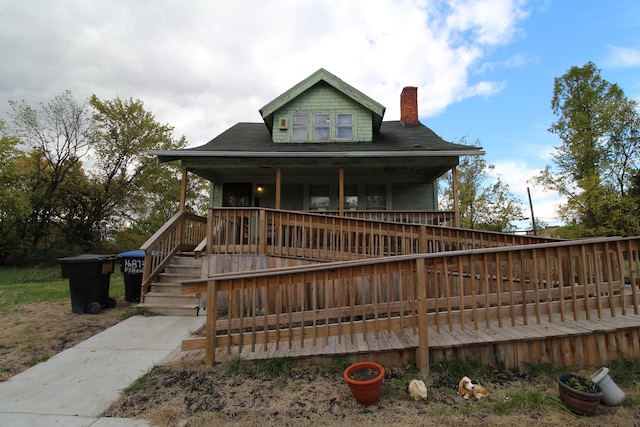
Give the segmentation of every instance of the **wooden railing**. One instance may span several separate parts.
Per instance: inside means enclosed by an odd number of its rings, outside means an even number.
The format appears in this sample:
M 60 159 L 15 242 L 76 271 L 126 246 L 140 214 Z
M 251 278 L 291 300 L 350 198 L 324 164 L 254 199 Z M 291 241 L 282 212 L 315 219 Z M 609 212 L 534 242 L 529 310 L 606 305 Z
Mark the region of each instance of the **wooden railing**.
M 344 260 L 404 254 L 426 253 L 474 248 L 508 246 L 548 242 L 554 239 L 522 235 L 489 232 L 413 223 L 391 222 L 340 217 L 313 213 L 252 208 L 218 208 L 210 211 L 211 235 L 208 241 L 207 252 L 211 254 L 256 254 L 324 260 Z
M 207 219 L 188 212 L 177 212 L 170 220 L 142 245 L 141 249 L 145 251 L 144 268 L 142 283 L 142 295 L 146 292 L 151 284 L 163 270 L 175 254 L 180 251 L 192 250 L 205 238 Z
M 389 211 L 385 210 L 345 210 L 341 216 L 339 211 L 328 210 L 326 211 L 313 211 L 313 213 L 361 219 L 412 224 L 420 224 L 440 226 L 446 226 L 453 227 L 455 220 L 455 211 L 407 211 L 393 210 Z
M 419 344 L 417 364 L 423 374 L 427 373 L 429 365 L 428 329 L 467 329 L 512 327 L 517 324 L 538 324 L 542 322 L 562 322 L 568 319 L 597 319 L 606 313 L 612 317 L 639 313 L 637 283 L 640 269 L 640 238 L 608 238 L 426 254 L 393 256 L 242 273 L 226 274 L 185 284 L 185 292 L 207 292 L 207 316 L 205 337 L 183 341 L 183 350 L 205 349 L 207 363 L 216 363 L 216 349 L 226 349 L 226 353 L 239 353 L 243 346 L 253 352 L 268 345 L 295 347 L 328 342 L 328 337 L 334 337 L 352 348 L 375 332 L 375 341 L 387 339 L 392 331 L 417 333 Z

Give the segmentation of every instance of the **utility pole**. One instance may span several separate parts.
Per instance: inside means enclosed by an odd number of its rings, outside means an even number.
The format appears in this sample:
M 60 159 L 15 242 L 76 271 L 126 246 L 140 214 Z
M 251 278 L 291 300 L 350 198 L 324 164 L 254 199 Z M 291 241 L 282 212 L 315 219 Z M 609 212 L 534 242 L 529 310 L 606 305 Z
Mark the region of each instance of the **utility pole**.
M 533 231 L 534 236 L 537 236 L 537 233 L 535 219 L 532 202 L 530 191 L 529 187 L 527 187 L 527 190 L 530 208 Z

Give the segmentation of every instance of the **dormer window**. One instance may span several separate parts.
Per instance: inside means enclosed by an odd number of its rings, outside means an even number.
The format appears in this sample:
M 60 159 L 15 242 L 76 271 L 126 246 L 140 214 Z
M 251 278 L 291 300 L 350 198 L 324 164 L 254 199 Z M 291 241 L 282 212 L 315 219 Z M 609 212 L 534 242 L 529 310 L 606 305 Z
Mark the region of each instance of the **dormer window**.
M 293 141 L 304 141 L 308 140 L 308 119 L 307 114 L 293 114 L 292 119 L 292 132 L 291 136 Z
M 356 137 L 356 133 L 354 114 L 350 113 L 325 111 L 316 112 L 310 111 L 306 112 L 302 111 L 298 111 L 291 114 L 290 127 L 279 127 L 280 130 L 290 135 L 289 141 L 294 142 L 317 142 L 340 141 L 353 141 Z
M 329 140 L 331 127 L 330 114 L 314 114 L 314 140 Z
M 337 139 L 353 139 L 353 118 L 352 114 L 337 114 Z

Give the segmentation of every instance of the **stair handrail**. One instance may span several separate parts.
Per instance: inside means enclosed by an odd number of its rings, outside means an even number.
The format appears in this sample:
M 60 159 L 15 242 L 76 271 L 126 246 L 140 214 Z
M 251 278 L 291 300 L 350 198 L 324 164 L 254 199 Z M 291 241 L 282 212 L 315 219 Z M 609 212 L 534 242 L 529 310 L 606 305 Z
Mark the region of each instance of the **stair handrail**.
M 140 247 L 145 253 L 143 278 L 141 287 L 142 301 L 144 294 L 149 288 L 152 283 L 170 262 L 171 258 L 188 244 L 192 247 L 196 245 L 191 240 L 199 242 L 204 238 L 207 219 L 189 212 L 181 211 L 172 216 L 169 220 Z M 185 233 L 185 227 L 188 223 L 191 225 L 199 225 L 198 232 Z

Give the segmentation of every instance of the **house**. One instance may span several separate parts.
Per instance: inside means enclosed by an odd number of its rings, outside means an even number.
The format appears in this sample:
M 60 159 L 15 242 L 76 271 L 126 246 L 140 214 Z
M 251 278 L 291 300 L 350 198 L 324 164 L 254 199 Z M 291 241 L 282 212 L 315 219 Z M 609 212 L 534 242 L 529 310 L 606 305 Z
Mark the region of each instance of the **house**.
M 481 148 L 446 142 L 418 120 L 417 87 L 405 87 L 400 97 L 401 120 L 384 121 L 385 107 L 324 69 L 320 69 L 260 109 L 262 123 L 238 123 L 202 146 L 188 149 L 150 152 L 161 162 L 180 160 L 183 168 L 212 182 L 212 207 L 260 207 L 290 210 L 321 211 L 389 211 L 393 210 L 438 211 L 438 195 L 437 178 L 456 167 L 460 156 L 485 154 Z
M 541 237 L 461 229 L 438 209 L 436 179 L 451 169 L 455 196 L 456 168 L 460 156 L 484 154 L 480 148 L 446 142 L 418 121 L 417 88 L 405 87 L 400 96 L 401 120 L 384 122 L 384 107 L 322 68 L 260 109 L 262 122 L 236 124 L 203 146 L 181 150 L 153 152 L 161 162 L 181 161 L 183 169 L 181 209 L 141 247 L 145 254 L 141 305 L 159 313 L 197 315 L 205 308 L 207 318 L 204 335 L 184 340 L 181 348 L 186 352 L 205 352 L 205 360 L 212 365 L 233 354 L 246 358 L 345 356 L 381 360 L 389 367 L 415 359 L 422 375 L 428 374 L 429 362 L 460 357 L 483 364 L 514 369 L 522 362 L 574 366 L 579 362 L 600 367 L 619 355 L 637 355 L 640 331 L 640 294 L 634 284 L 640 283 L 640 237 L 562 241 Z M 211 201 L 206 218 L 185 211 L 186 178 L 190 171 L 211 181 Z

